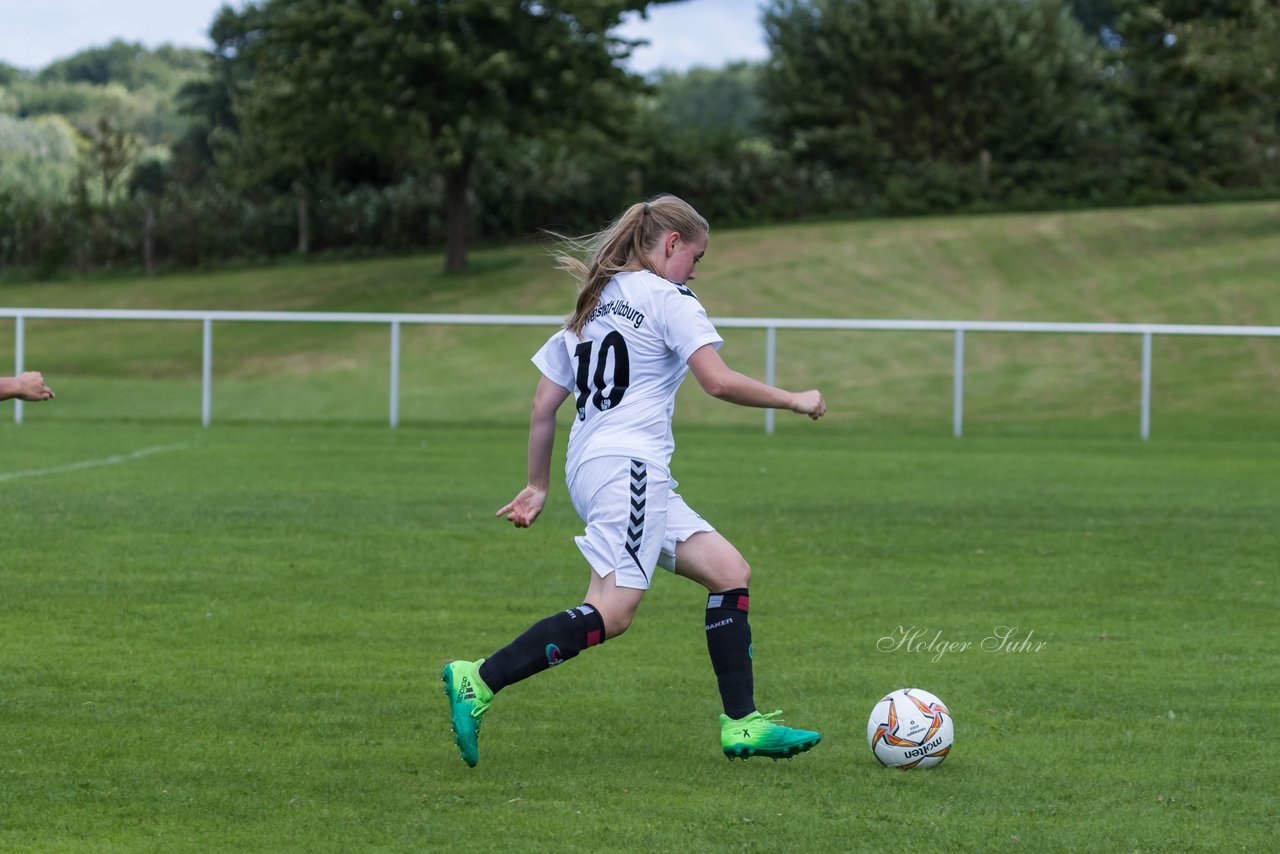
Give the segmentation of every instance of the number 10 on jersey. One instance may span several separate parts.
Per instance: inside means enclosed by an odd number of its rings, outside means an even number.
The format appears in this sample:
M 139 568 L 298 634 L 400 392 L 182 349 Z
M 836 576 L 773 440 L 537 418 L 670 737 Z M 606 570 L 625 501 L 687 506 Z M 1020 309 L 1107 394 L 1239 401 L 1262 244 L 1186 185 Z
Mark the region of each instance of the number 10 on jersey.
M 577 363 L 576 382 L 578 392 L 576 403 L 579 421 L 585 420 L 588 396 L 598 410 L 605 411 L 617 406 L 621 401 L 629 384 L 629 359 L 625 341 L 621 333 L 615 330 L 606 335 L 602 341 L 592 369 L 592 353 L 595 342 L 590 340 L 584 341 L 575 348 L 574 355 Z M 608 365 L 612 360 L 612 376 L 607 375 Z

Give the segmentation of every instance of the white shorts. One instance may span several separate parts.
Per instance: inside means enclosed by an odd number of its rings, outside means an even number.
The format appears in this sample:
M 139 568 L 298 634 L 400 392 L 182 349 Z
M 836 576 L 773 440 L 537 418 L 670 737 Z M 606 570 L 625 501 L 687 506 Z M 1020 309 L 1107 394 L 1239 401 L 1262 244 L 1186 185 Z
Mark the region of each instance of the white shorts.
M 602 578 L 616 572 L 615 581 L 618 586 L 642 590 L 650 587 L 655 565 L 674 572 L 676 545 L 696 533 L 716 530 L 688 506 L 675 490 L 678 484 L 662 467 L 622 457 L 600 457 L 584 462 L 568 476 L 568 487 L 572 503 L 586 526 L 584 534 L 574 539 L 593 570 Z

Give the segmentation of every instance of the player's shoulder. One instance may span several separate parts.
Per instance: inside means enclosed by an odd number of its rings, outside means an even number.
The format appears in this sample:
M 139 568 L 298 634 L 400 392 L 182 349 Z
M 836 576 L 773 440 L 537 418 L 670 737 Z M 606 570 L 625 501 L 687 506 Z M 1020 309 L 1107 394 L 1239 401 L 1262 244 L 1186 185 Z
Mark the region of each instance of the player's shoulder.
M 569 332 L 566 326 L 562 326 L 550 334 L 543 346 L 545 348 L 566 343 Z
M 616 277 L 620 286 L 625 289 L 629 286 L 641 289 L 653 298 L 659 300 L 675 296 L 687 297 L 697 300 L 697 296 L 692 290 L 685 286 L 662 277 L 648 270 L 638 270 L 620 274 Z

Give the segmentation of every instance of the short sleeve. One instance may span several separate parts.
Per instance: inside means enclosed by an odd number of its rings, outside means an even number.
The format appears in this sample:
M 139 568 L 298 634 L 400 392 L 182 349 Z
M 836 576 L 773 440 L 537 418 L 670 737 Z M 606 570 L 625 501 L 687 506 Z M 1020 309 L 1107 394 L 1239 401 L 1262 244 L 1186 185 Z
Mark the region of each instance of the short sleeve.
M 668 281 L 661 294 L 664 323 L 664 336 L 667 346 L 679 356 L 681 362 L 687 362 L 690 356 L 701 347 L 711 343 L 718 350 L 723 341 L 709 318 L 705 309 L 690 289 Z
M 531 359 L 544 376 L 572 392 L 575 387 L 575 377 L 571 360 L 564 339 L 567 330 L 562 329 L 555 332 Z

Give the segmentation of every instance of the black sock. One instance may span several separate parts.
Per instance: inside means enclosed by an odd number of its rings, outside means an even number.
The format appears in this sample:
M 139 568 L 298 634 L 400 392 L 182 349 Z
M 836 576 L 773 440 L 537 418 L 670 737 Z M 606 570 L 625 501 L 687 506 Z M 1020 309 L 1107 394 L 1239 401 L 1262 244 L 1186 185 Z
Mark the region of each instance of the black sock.
M 739 719 L 755 711 L 752 663 L 751 632 L 748 620 L 748 592 L 746 588 L 739 588 L 720 593 L 711 594 L 708 598 L 705 627 L 709 654 L 716 674 L 725 714 L 732 719 Z
M 484 661 L 480 668 L 480 677 L 495 694 L 503 688 L 572 658 L 584 649 L 601 643 L 605 638 L 602 617 L 591 604 L 584 604 L 576 608 L 563 611 L 537 622 L 517 638 Z

